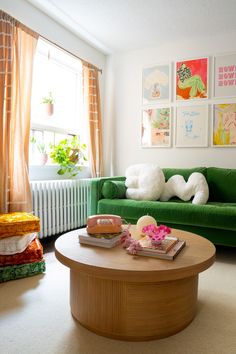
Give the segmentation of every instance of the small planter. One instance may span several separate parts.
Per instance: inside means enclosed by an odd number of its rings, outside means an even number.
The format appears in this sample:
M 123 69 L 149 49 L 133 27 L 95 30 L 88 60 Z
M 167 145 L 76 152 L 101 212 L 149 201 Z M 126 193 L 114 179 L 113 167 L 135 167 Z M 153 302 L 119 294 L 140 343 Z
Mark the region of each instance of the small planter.
M 42 153 L 44 154 L 40 154 L 39 160 L 40 158 L 39 164 L 41 165 L 45 165 L 47 163 L 48 159 L 48 154 L 46 153 Z
M 47 116 L 48 115 L 49 116 L 53 115 L 54 111 L 54 99 L 51 92 L 49 92 L 48 96 L 46 96 L 42 98 L 42 102 L 45 106 Z
M 54 104 L 52 103 L 45 103 L 46 114 L 49 116 L 53 115 L 54 111 Z

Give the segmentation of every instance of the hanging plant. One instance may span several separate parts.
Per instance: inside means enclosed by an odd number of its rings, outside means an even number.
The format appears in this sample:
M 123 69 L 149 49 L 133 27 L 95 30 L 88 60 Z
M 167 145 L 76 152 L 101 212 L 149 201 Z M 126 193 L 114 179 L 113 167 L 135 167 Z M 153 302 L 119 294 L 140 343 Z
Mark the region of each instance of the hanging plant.
M 61 140 L 58 144 L 49 146 L 51 149 L 50 156 L 52 160 L 51 161 L 61 166 L 57 172 L 59 175 L 63 175 L 67 173 L 71 177 L 75 177 L 79 172 L 82 168 L 81 166 L 87 159 L 85 155 L 86 144 L 81 144 L 78 136 L 74 136 L 73 138 L 69 139 L 70 138 Z
M 49 95 L 42 98 L 42 103 L 45 104 L 46 110 L 47 115 L 51 116 L 54 112 L 54 104 L 55 100 L 54 99 L 51 92 L 49 92 Z

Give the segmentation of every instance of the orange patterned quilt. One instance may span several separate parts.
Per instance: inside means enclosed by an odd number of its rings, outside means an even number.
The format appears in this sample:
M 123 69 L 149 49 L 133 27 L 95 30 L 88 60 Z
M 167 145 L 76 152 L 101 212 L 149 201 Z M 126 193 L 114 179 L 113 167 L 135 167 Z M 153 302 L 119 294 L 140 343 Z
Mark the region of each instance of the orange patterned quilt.
M 23 252 L 17 254 L 11 255 L 0 255 L 0 266 L 11 265 L 15 265 L 41 261 L 43 258 L 43 248 L 38 238 L 35 238 Z
M 5 237 L 22 235 L 26 233 L 29 233 L 36 232 L 40 231 L 40 219 L 30 213 L 24 212 L 14 212 L 10 213 L 0 214 L 0 237 Z

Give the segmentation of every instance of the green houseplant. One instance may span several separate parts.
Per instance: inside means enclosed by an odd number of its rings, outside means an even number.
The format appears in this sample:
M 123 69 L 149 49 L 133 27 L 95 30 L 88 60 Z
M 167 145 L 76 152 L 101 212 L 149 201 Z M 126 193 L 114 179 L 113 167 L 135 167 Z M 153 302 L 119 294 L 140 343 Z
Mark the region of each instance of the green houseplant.
M 70 177 L 74 177 L 82 170 L 81 166 L 87 159 L 85 155 L 86 144 L 82 144 L 78 136 L 72 136 L 74 137 L 61 140 L 58 144 L 54 145 L 50 145 L 51 150 L 50 155 L 52 162 L 61 166 L 57 172 L 59 175 L 63 175 L 67 173 Z

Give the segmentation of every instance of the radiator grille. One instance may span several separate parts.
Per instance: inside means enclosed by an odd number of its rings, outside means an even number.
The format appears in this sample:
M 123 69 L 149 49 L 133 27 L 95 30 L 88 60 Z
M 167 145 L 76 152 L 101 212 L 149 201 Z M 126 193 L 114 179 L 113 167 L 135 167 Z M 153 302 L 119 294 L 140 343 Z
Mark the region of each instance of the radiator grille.
M 40 226 L 41 228 L 39 238 L 43 238 L 61 233 L 86 225 L 86 221 L 89 213 L 90 207 L 89 203 L 90 199 L 90 179 L 82 179 L 78 180 L 64 180 L 42 181 L 32 181 L 31 186 L 33 201 L 33 213 L 40 218 Z

